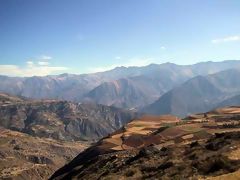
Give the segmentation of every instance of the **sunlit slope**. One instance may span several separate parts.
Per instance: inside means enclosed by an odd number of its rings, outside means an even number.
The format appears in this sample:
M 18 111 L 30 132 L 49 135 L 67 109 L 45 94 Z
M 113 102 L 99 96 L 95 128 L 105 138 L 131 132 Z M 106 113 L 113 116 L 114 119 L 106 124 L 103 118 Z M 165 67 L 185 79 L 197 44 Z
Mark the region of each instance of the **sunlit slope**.
M 240 167 L 240 161 L 238 156 L 240 147 L 240 107 L 229 107 L 227 108 L 218 109 L 205 113 L 192 115 L 182 120 L 174 116 L 169 115 L 161 116 L 146 116 L 134 120 L 119 130 L 102 139 L 96 144 L 77 156 L 72 162 L 55 172 L 51 179 L 73 178 L 98 179 L 140 178 L 138 179 L 157 178 L 208 178 L 219 176 L 220 179 L 222 175 L 227 174 L 232 177 L 236 176 Z

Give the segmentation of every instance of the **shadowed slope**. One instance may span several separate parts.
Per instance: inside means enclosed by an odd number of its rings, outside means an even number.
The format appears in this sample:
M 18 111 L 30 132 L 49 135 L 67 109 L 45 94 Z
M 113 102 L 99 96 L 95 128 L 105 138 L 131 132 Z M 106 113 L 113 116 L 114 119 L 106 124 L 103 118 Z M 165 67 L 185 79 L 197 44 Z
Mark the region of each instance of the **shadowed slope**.
M 161 114 L 173 114 L 182 117 L 192 113 L 197 113 L 207 111 L 211 109 L 216 107 L 218 103 L 235 95 L 240 94 L 240 79 L 238 78 L 240 75 L 240 71 L 235 69 L 225 71 L 221 72 L 211 75 L 205 77 L 201 76 L 196 77 L 171 90 L 162 96 L 155 102 L 148 106 L 143 109 L 143 112 L 160 115 Z

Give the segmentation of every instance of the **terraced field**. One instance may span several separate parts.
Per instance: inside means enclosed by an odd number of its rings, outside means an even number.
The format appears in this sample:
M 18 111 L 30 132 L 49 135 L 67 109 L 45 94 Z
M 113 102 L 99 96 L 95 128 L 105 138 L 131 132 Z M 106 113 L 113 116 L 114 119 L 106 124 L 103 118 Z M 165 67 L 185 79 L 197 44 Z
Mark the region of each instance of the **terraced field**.
M 112 147 L 109 149 L 118 150 L 125 150 L 137 148 L 152 144 L 157 144 L 159 147 L 162 143 L 165 146 L 167 142 L 172 140 L 175 143 L 188 143 L 191 141 L 208 138 L 216 133 L 236 131 L 240 131 L 237 125 L 240 121 L 240 119 L 233 120 L 230 118 L 234 115 L 237 116 L 240 112 L 239 107 L 229 107 L 231 108 L 220 109 L 207 113 L 203 114 L 199 114 L 190 116 L 182 120 L 177 117 L 168 115 L 164 116 L 143 116 L 142 118 L 134 120 L 118 131 L 106 138 L 101 141 L 101 145 L 99 147 L 104 150 L 107 147 Z M 231 128 L 225 127 L 229 124 L 234 124 L 237 126 L 235 128 Z
M 161 178 L 172 179 L 204 179 L 208 178 L 221 179 L 239 177 L 240 159 L 240 107 L 228 107 L 201 114 L 191 115 L 182 120 L 174 116 L 143 116 L 142 118 L 134 120 L 121 129 L 104 138 L 94 145 L 79 155 L 70 163 L 57 171 L 52 177 L 52 179 L 72 178 L 93 179 L 126 179 L 130 178 L 135 179 Z

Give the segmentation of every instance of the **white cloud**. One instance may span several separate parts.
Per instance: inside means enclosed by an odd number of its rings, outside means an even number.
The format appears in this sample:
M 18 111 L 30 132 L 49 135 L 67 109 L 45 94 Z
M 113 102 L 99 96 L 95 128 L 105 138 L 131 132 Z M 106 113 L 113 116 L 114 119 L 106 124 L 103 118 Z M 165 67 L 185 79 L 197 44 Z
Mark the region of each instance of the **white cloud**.
M 38 64 L 42 66 L 48 66 L 49 64 L 49 62 L 43 61 L 39 61 Z
M 50 66 L 50 62 L 48 60 L 52 59 L 52 57 L 44 55 L 42 55 L 34 60 L 30 60 L 26 61 L 26 65 L 25 66 L 9 65 L 0 65 L 0 73 L 1 75 L 16 76 L 21 76 L 25 77 L 34 76 L 43 76 L 60 73 L 65 73 L 70 68 L 59 66 Z
M 61 72 L 60 73 L 65 71 L 69 69 L 65 67 L 51 66 L 44 66 L 34 65 L 34 63 L 31 63 L 27 62 L 27 65 L 24 67 L 22 67 L 14 65 L 0 65 L 0 73 L 1 75 L 16 76 L 22 76 L 26 77 L 33 76 L 44 76 L 52 74 L 59 72 Z
M 10 74 L 15 75 L 19 73 L 19 70 L 18 66 L 12 65 L 0 65 L 0 74 L 3 75 L 12 75 Z
M 130 67 L 134 66 L 137 67 L 149 65 L 149 64 L 154 63 L 154 59 L 152 58 L 133 58 L 128 61 L 129 62 L 118 64 L 114 64 L 107 66 L 96 67 L 90 68 L 88 69 L 89 73 L 101 72 L 113 69 L 117 67 L 121 67 L 122 66 L 126 67 Z
M 166 47 L 165 46 L 161 46 L 160 49 L 162 50 L 166 50 Z
M 116 60 L 120 60 L 122 58 L 120 56 L 116 56 L 115 58 Z
M 51 56 L 43 55 L 38 58 L 41 60 L 46 60 L 44 61 L 48 60 L 51 60 L 53 58 Z
M 236 36 L 238 35 L 234 36 L 230 36 L 228 37 L 215 39 L 211 41 L 211 42 L 215 44 L 228 42 L 235 41 L 240 41 L 240 36 Z
M 34 64 L 33 61 L 27 61 L 27 63 L 26 61 L 27 65 L 33 65 Z

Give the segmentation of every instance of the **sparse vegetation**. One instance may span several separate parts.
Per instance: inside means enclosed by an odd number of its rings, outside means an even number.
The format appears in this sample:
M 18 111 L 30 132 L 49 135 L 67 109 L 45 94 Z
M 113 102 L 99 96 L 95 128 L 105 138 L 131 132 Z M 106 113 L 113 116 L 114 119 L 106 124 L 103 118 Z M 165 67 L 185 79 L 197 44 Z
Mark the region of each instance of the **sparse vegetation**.
M 84 161 L 78 162 L 75 166 L 67 167 L 72 170 L 69 172 L 59 170 L 57 173 L 62 174 L 66 173 L 68 177 L 79 177 L 89 179 L 93 179 L 106 170 L 101 169 L 100 164 L 106 161 L 108 165 L 107 173 L 99 179 L 123 178 L 150 179 L 185 179 L 194 178 L 198 179 L 216 176 L 220 176 L 224 174 L 237 172 L 240 167 L 240 161 L 238 157 L 240 144 L 240 132 L 239 128 L 232 128 L 232 126 L 221 126 L 217 125 L 219 117 L 222 115 L 218 109 L 217 115 L 212 112 L 208 114 L 193 116 L 181 123 L 176 122 L 174 117 L 145 117 L 134 120 L 120 130 L 114 133 L 108 138 L 102 140 L 92 149 L 97 149 L 98 154 L 93 164 L 88 164 L 88 168 L 83 168 L 75 175 L 70 172 L 76 168 L 81 167 Z M 224 114 L 225 121 L 221 119 L 221 123 L 229 123 L 228 115 Z M 87 151 L 79 155 L 79 157 L 87 157 L 89 152 Z M 232 114 L 224 108 L 223 111 L 228 113 L 232 120 Z M 202 121 L 203 116 L 208 117 L 208 121 Z M 231 107 L 231 111 L 238 112 L 236 107 L 234 111 Z M 115 157 L 113 160 L 111 157 Z

